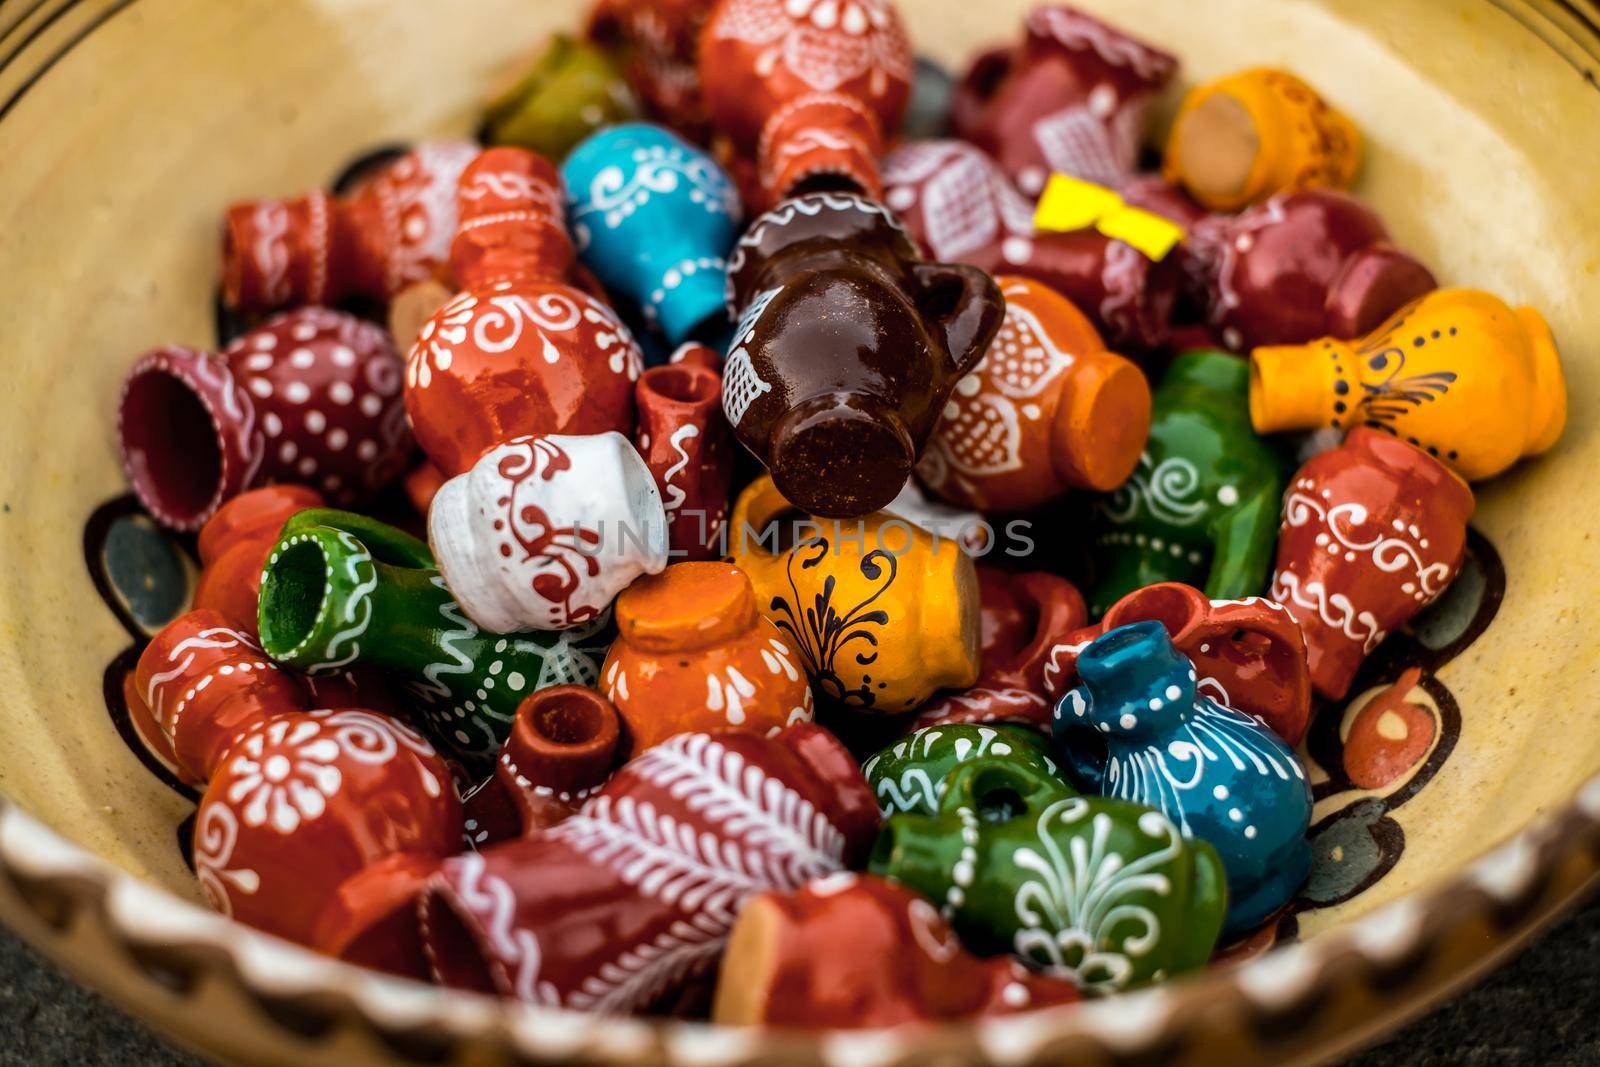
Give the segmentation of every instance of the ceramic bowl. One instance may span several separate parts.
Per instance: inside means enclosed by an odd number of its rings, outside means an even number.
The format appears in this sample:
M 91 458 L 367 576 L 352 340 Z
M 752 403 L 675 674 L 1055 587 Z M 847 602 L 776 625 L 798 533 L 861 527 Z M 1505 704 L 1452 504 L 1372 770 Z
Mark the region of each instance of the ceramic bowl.
M 1316 873 L 1269 953 L 1140 994 L 982 1025 L 889 1034 L 774 1033 L 556 1014 L 385 979 L 256 935 L 204 909 L 178 847 L 193 803 L 138 754 L 115 695 L 145 633 L 182 608 L 192 570 L 188 547 L 165 539 L 129 505 L 113 441 L 118 379 L 139 352 L 162 342 L 214 347 L 219 218 L 227 202 L 323 184 L 363 149 L 473 129 L 482 97 L 550 31 L 579 24 L 581 0 L 21 0 L 0 6 L 0 403 L 0 777 L 0 919 L 123 1005 L 179 1040 L 225 1060 L 299 1065 L 529 1062 L 889 1065 L 898 1064 L 1283 1063 L 1324 1057 L 1369 1038 L 1493 964 L 1592 883 L 1600 859 L 1600 723 L 1590 703 L 1600 661 L 1592 601 L 1600 583 L 1593 473 L 1599 463 L 1600 200 L 1594 187 L 1600 129 L 1600 10 L 1589 0 L 1078 0 L 1182 56 L 1186 84 L 1260 62 L 1293 68 L 1361 123 L 1372 151 L 1359 191 L 1446 284 L 1469 283 L 1544 310 L 1561 341 L 1571 390 L 1571 426 L 1557 450 L 1481 487 L 1468 568 L 1451 596 L 1376 656 L 1344 705 L 1326 709 L 1306 744 L 1317 782 Z M 901 0 L 919 50 L 955 65 L 978 43 L 1013 37 L 1028 0 Z M 1380 741 L 1407 751 L 1398 773 L 1352 755 Z

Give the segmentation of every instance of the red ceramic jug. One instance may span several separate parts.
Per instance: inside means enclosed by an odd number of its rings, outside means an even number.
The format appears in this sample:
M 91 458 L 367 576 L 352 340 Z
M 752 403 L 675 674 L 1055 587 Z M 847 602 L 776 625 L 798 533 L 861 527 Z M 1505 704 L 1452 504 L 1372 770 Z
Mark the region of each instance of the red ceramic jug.
M 951 111 L 952 132 L 991 153 L 1027 196 L 1038 197 L 1051 173 L 1063 173 L 1101 184 L 1116 185 L 1133 174 L 1143 139 L 1149 107 L 1178 69 L 1177 58 L 1067 5 L 1040 5 L 1027 15 L 1025 37 L 1018 45 L 981 53 L 957 85 Z
M 790 890 L 862 859 L 879 822 L 876 803 L 851 755 L 826 730 L 807 724 L 789 728 L 770 740 L 749 735 L 692 733 L 678 735 L 636 756 L 572 817 L 531 837 L 452 858 L 431 881 L 421 906 L 422 925 L 435 977 L 448 985 L 508 996 L 539 1005 L 620 1014 L 660 1004 L 715 966 L 738 912 L 751 896 L 767 890 Z
M 419 444 L 447 479 L 466 472 L 486 449 L 512 438 L 534 434 L 631 433 L 634 422 L 634 388 L 643 360 L 634 338 L 609 307 L 570 283 L 575 254 L 565 229 L 560 179 L 549 162 L 524 149 L 496 148 L 482 152 L 463 174 L 458 194 L 460 226 L 450 250 L 451 264 L 462 291 L 426 320 L 407 361 L 404 398 Z
M 1470 488 L 1442 462 L 1420 449 L 1379 430 L 1362 427 L 1352 430 L 1341 446 L 1313 457 L 1295 475 L 1285 497 L 1271 596 L 1286 607 L 1303 630 L 1312 683 L 1321 695 L 1335 700 L 1345 696 L 1363 660 L 1389 635 L 1438 597 L 1459 572 L 1474 498 Z
M 1152 620 L 1162 622 L 1176 647 L 1194 663 L 1200 692 L 1229 707 L 1258 717 L 1290 746 L 1300 743 L 1310 720 L 1312 678 L 1306 663 L 1306 644 L 1292 617 L 1272 600 L 1256 597 L 1236 601 L 1207 599 L 1198 589 L 1179 583 L 1157 583 L 1129 594 L 1111 606 L 1097 624 L 1068 635 L 1049 650 L 1042 676 L 1052 705 L 1077 684 L 1076 657 L 1088 644 L 1109 631 L 1131 623 Z
M 155 349 L 140 359 L 125 377 L 118 413 L 118 432 L 125 472 L 140 501 L 158 522 L 183 531 L 198 529 L 226 501 L 250 488 L 279 482 L 316 486 L 335 507 L 357 506 L 401 474 L 414 449 L 401 398 L 402 367 L 388 336 L 377 326 L 340 311 L 306 306 L 280 315 L 236 339 L 219 355 L 173 346 Z
M 636 386 L 638 422 L 633 441 L 656 481 L 666 513 L 669 554 L 672 560 L 710 560 L 722 555 L 733 458 L 729 428 L 720 406 L 722 380 L 719 372 L 696 361 L 681 360 L 644 371 Z
M 454 192 L 458 178 L 478 150 L 470 141 L 438 141 L 421 145 L 362 179 L 347 197 L 335 198 L 320 190 L 287 200 L 260 200 L 235 204 L 228 209 L 224 228 L 222 286 L 224 301 L 231 307 L 252 312 L 306 304 L 333 304 L 355 295 L 385 300 L 409 285 L 436 276 L 443 270 L 449 242 L 456 228 Z
M 902 22 L 890 0 L 719 0 L 710 15 L 700 39 L 699 76 L 706 105 L 717 132 L 729 142 L 735 155 L 753 166 L 764 202 L 747 206 L 758 210 L 799 191 L 802 185 L 851 190 L 875 197 L 881 192 L 877 161 L 898 129 L 909 97 L 914 60 Z
M 197 813 L 194 844 L 195 871 L 208 900 L 226 916 L 344 959 L 405 974 L 422 974 L 422 958 L 409 911 L 422 875 L 461 846 L 462 813 L 448 765 L 420 735 L 389 717 L 354 708 L 309 710 L 301 683 L 269 661 L 255 644 L 213 611 L 191 611 L 163 629 L 140 656 L 134 685 L 170 741 L 179 770 L 192 781 L 208 782 Z

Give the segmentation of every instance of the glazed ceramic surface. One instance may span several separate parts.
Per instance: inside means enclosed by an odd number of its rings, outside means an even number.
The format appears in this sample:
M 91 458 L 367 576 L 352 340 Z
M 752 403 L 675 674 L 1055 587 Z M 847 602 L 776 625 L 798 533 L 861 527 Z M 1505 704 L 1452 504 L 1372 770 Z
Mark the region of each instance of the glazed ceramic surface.
M 759 1051 L 807 1062 L 987 1062 L 1090 1062 L 1156 1037 L 1177 1039 L 1180 1063 L 1228 1054 L 1240 1063 L 1292 1061 L 1346 1047 L 1484 965 L 1588 879 L 1588 861 L 1572 848 L 1590 824 L 1580 809 L 1519 838 L 1537 817 L 1563 811 L 1600 764 L 1600 728 L 1582 694 L 1600 665 L 1587 620 L 1600 565 L 1582 538 L 1597 522 L 1591 475 L 1598 461 L 1600 206 L 1593 194 L 1600 96 L 1581 72 L 1600 70 L 1600 37 L 1582 27 L 1594 5 L 1491 2 L 1087 0 L 1083 7 L 1184 58 L 1175 90 L 1266 62 L 1292 68 L 1361 126 L 1367 156 L 1354 192 L 1379 212 L 1396 243 L 1429 265 L 1443 286 L 1472 286 L 1544 312 L 1562 348 L 1574 419 L 1554 450 L 1480 486 L 1459 589 L 1362 670 L 1348 699 L 1323 707 L 1305 742 L 1323 836 L 1296 923 L 1302 946 L 1147 997 L 896 1041 L 773 1036 L 507 1013 L 478 1001 L 404 991 L 262 943 L 226 952 L 188 946 L 236 942 L 223 919 L 171 903 L 201 901 L 176 842 L 194 803 L 149 769 L 103 709 L 107 666 L 184 607 L 195 565 L 133 512 L 99 507 L 127 492 L 111 429 L 120 379 L 138 352 L 166 343 L 219 350 L 209 299 L 218 277 L 217 220 L 228 204 L 317 188 L 366 148 L 472 132 L 484 100 L 538 48 L 543 32 L 578 28 L 586 6 L 569 0 L 206 2 L 199 0 L 62 0 L 0 7 L 0 274 L 8 288 L 0 329 L 7 384 L 0 400 L 0 676 L 9 704 L 0 725 L 0 789 L 15 806 L 0 816 L 4 918 L 145 1016 L 224 1058 L 305 1065 L 401 1062 L 403 1041 L 378 1039 L 363 1014 L 398 1032 L 467 1035 L 490 1062 L 512 1047 L 527 1059 L 587 1055 L 604 1062 L 740 1062 Z M 903 0 L 913 43 L 958 72 L 982 44 L 1014 41 L 1026 2 Z M 323 1040 L 290 1035 L 250 989 L 334 991 L 293 1001 L 325 1006 Z M 115 580 L 125 558 L 82 550 L 91 516 L 104 544 L 137 546 L 168 583 L 131 597 Z M 187 997 L 151 980 L 137 962 L 176 956 L 211 974 Z M 79 919 L 62 933 L 45 921 L 67 897 Z M 56 834 L 108 862 L 103 869 L 62 848 Z M 1273 1031 L 1248 1025 L 1294 1012 L 1295 1024 Z M 1169 93 L 1154 116 L 1158 134 L 1178 101 Z

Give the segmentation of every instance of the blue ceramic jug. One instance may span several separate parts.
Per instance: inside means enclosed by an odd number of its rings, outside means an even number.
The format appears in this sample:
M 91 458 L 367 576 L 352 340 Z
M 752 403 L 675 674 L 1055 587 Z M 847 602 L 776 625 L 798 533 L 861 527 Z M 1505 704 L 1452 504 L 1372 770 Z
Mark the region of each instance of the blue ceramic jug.
M 1188 837 L 1208 841 L 1218 852 L 1226 869 L 1230 900 L 1223 937 L 1230 939 L 1256 927 L 1291 898 L 1309 874 L 1310 850 L 1306 838 L 1313 802 L 1306 774 L 1293 750 L 1257 720 L 1197 693 L 1194 664 L 1176 649 L 1162 624 L 1149 620 L 1113 629 L 1087 646 L 1077 661 L 1081 685 L 1065 694 L 1054 710 L 1053 732 L 1058 758 L 1071 779 L 1084 791 L 1159 808 Z
M 568 156 L 561 169 L 568 200 L 568 221 L 582 262 L 611 290 L 631 298 L 648 319 L 674 346 L 701 330 L 722 325 L 727 254 L 738 235 L 740 204 L 731 180 L 709 155 L 664 128 L 641 122 L 612 126 L 587 138 Z

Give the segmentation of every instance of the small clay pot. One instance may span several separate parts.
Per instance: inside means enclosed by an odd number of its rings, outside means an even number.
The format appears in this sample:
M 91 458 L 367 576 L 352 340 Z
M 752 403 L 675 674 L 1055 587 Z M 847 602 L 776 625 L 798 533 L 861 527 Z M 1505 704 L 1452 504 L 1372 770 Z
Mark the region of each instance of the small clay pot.
M 237 339 L 218 355 L 169 345 L 142 356 L 125 377 L 117 417 L 124 471 L 142 504 L 159 523 L 180 530 L 196 530 L 228 500 L 251 488 L 279 482 L 317 487 L 331 502 L 347 507 L 366 501 L 402 473 L 414 447 L 401 399 L 402 365 L 387 335 L 376 326 L 340 311 L 308 306 L 277 316 Z
M 665 507 L 669 557 L 674 560 L 708 560 L 722 555 L 733 466 L 732 441 L 720 406 L 721 374 L 699 362 L 680 361 L 649 369 L 641 375 L 636 390 L 638 422 L 633 441 L 655 479 Z

